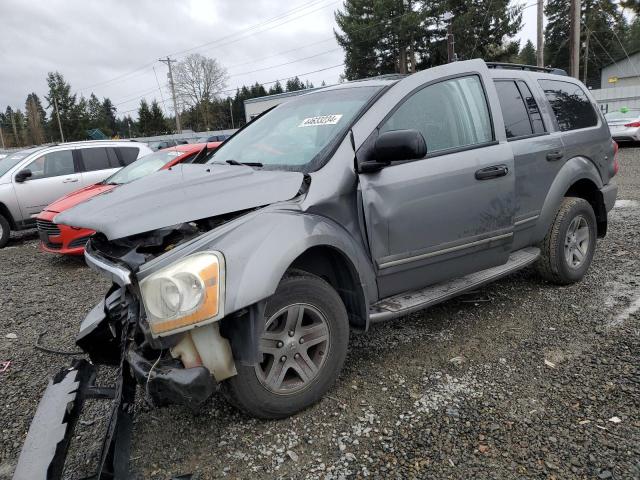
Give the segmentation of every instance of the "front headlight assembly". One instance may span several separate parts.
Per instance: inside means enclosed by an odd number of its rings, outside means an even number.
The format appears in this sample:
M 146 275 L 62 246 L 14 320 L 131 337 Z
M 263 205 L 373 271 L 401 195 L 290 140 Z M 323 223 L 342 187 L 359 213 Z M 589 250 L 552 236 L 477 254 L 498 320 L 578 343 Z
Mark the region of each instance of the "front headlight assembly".
M 213 322 L 223 317 L 224 313 L 224 258 L 220 252 L 208 251 L 190 255 L 179 261 L 154 273 L 140 282 L 140 289 L 150 328 L 153 336 L 162 336 L 177 333 L 201 325 Z

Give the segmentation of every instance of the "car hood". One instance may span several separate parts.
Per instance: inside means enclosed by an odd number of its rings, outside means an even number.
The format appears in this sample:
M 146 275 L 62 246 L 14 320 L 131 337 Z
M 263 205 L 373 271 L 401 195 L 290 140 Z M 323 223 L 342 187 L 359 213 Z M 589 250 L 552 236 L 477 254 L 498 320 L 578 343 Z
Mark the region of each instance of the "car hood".
M 290 199 L 297 195 L 302 185 L 303 173 L 294 172 L 256 170 L 247 166 L 207 165 L 187 164 L 160 171 L 92 198 L 54 217 L 56 223 L 88 228 L 104 234 L 110 240 L 121 238 L 170 226 L 248 209 Z
M 45 210 L 53 212 L 62 212 L 79 204 L 99 194 L 113 189 L 116 185 L 110 185 L 98 183 L 90 186 L 79 189 L 64 196 L 53 202 L 46 207 Z

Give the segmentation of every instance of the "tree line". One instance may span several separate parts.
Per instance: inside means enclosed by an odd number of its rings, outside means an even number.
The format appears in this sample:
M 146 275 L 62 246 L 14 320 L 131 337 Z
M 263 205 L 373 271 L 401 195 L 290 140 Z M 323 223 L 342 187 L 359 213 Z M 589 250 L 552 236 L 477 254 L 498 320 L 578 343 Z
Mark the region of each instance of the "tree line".
M 455 50 L 458 59 L 483 58 L 484 60 L 536 64 L 536 48 L 530 40 L 521 46 L 513 37 L 521 30 L 523 6 L 514 5 L 508 0 L 480 0 L 472 2 L 457 0 L 344 0 L 342 7 L 334 13 L 339 30 L 334 32 L 337 42 L 345 52 L 344 81 L 391 73 L 410 73 L 447 62 L 447 29 L 450 25 L 455 39 Z M 41 99 L 36 92 L 28 93 L 23 109 L 9 106 L 0 114 L 0 130 L 6 147 L 33 145 L 61 140 L 60 129 L 67 141 L 86 139 L 98 130 L 108 137 L 150 136 L 175 132 L 176 125 L 171 103 L 164 110 L 156 100 L 141 99 L 137 111 L 118 116 L 117 108 L 109 98 L 100 99 L 92 92 L 88 98 L 73 92 L 71 86 L 58 71 L 47 74 L 48 93 Z M 226 69 L 214 59 L 193 53 L 175 65 L 174 77 L 182 128 L 201 131 L 237 128 L 245 124 L 244 100 L 252 98 L 310 88 L 314 85 L 294 77 L 284 82 L 269 82 L 269 89 L 259 83 L 225 91 L 229 79 Z M 600 88 L 600 68 L 640 48 L 640 1 L 582 0 L 581 25 L 580 77 L 590 88 Z M 545 30 L 545 64 L 569 71 L 569 2 L 565 0 L 547 0 L 545 8 L 547 23 Z M 636 12 L 630 22 L 623 13 L 624 8 Z
M 522 46 L 513 38 L 522 28 L 523 8 L 535 7 L 535 3 L 515 5 L 509 0 L 483 0 L 468 2 L 457 0 L 345 0 L 342 8 L 334 13 L 339 30 L 333 32 L 345 55 L 344 79 L 350 80 L 391 73 L 409 73 L 442 64 L 447 62 L 447 27 L 451 25 L 455 41 L 455 51 L 458 59 L 482 58 L 491 61 L 536 64 L 536 50 L 531 40 Z M 611 0 L 581 0 L 581 26 L 580 77 L 590 88 L 600 88 L 600 68 L 621 58 L 628 52 L 640 49 L 640 21 L 637 15 L 630 21 L 622 14 L 625 8 L 640 14 L 640 0 L 625 0 L 619 4 Z M 546 65 L 569 70 L 569 0 L 547 0 L 545 4 L 546 25 L 544 34 L 545 44 L 544 56 Z
M 4 112 L 0 112 L 0 132 L 6 148 L 28 146 L 61 141 L 61 129 L 65 141 L 89 140 L 97 128 L 106 138 L 125 138 L 176 133 L 175 116 L 171 113 L 167 114 L 155 98 L 149 102 L 143 97 L 139 102 L 136 119 L 130 113 L 117 117 L 117 109 L 109 98 L 100 99 L 92 92 L 88 98 L 72 92 L 72 87 L 60 72 L 50 72 L 47 76 L 48 93 L 44 97 L 44 102 L 34 91 L 26 96 L 24 109 L 7 106 Z M 189 78 L 176 79 L 181 109 L 182 128 L 201 131 L 237 128 L 245 124 L 244 100 L 256 97 L 311 88 L 313 84 L 300 80 L 297 76 L 282 83 L 277 81 L 268 89 L 258 83 L 236 89 L 235 95 L 224 96 L 219 92 L 225 87 L 226 71 L 220 67 L 224 74 L 206 94 L 188 99 L 183 89 Z M 217 61 L 194 54 L 186 58 L 181 64 L 196 60 L 205 64 Z M 202 78 L 202 72 L 192 71 L 193 75 Z

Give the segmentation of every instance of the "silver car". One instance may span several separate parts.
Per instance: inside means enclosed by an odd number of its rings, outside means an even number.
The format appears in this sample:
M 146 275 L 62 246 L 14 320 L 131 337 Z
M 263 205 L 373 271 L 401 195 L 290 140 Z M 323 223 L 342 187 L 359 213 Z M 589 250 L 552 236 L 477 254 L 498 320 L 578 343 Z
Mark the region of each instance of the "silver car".
M 85 186 L 91 185 L 101 181 L 122 167 L 131 163 L 141 156 L 152 152 L 147 146 L 141 143 L 125 141 L 92 141 L 88 142 L 75 142 L 28 149 L 15 152 L 0 160 L 0 248 L 4 247 L 8 241 L 11 230 L 21 230 L 35 226 L 35 216 L 48 204 L 66 194 Z
M 622 109 L 617 111 L 606 113 L 605 118 L 608 124 L 613 139 L 618 142 L 635 142 L 640 141 L 640 109 Z

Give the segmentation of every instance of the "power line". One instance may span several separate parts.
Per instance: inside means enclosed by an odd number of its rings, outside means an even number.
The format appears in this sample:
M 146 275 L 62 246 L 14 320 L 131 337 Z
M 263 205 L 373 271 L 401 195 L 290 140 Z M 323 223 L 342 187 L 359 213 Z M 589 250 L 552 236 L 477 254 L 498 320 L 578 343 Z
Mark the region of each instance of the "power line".
M 302 58 L 297 59 L 287 62 L 262 68 L 249 71 L 242 72 L 230 75 L 228 76 L 231 77 L 239 76 L 254 73 L 284 66 L 320 56 L 342 49 L 340 48 L 335 48 L 333 49 L 327 50 L 313 55 Z

